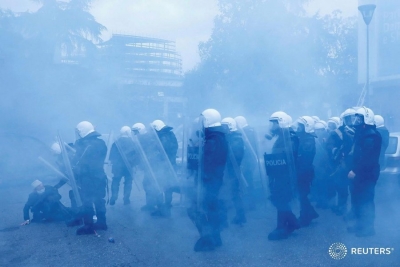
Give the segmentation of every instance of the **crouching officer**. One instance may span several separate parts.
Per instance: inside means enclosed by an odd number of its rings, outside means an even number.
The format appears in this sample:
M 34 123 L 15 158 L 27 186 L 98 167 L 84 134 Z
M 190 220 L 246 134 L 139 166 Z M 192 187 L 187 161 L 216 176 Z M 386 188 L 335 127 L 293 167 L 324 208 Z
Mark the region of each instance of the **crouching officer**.
M 24 222 L 20 225 L 26 225 L 31 222 L 54 221 L 60 221 L 69 219 L 70 214 L 66 207 L 60 202 L 61 196 L 56 188 L 52 186 L 44 185 L 40 180 L 36 180 L 31 184 L 34 189 L 34 191 L 29 195 L 28 200 L 25 205 L 23 210 Z M 33 212 L 33 217 L 30 221 L 30 216 L 29 211 Z

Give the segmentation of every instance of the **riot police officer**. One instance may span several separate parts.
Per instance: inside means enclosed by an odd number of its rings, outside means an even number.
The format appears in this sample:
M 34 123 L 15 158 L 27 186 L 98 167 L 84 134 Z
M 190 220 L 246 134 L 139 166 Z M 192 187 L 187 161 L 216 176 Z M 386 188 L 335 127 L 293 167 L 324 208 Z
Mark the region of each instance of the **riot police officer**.
M 319 216 L 311 204 L 308 196 L 310 192 L 311 185 L 315 175 L 314 170 L 313 162 L 316 152 L 314 126 L 315 122 L 310 116 L 302 116 L 297 121 L 297 135 L 299 139 L 298 155 L 296 163 L 298 192 L 300 205 L 300 213 L 299 222 L 302 227 L 309 225 L 313 219 L 318 218 Z
M 124 178 L 124 186 L 123 197 L 124 205 L 130 204 L 130 196 L 132 188 L 133 176 L 133 167 L 137 165 L 137 156 L 131 136 L 131 128 L 128 126 L 123 126 L 120 131 L 120 136 L 113 144 L 111 148 L 110 155 L 110 160 L 112 164 L 112 171 L 113 175 L 111 187 L 111 193 L 110 205 L 114 205 L 116 200 L 118 199 L 118 195 L 120 183 L 122 178 Z
M 347 228 L 349 232 L 355 232 L 356 236 L 360 237 L 371 236 L 375 234 L 374 224 L 375 216 L 375 206 L 374 202 L 375 186 L 380 174 L 379 158 L 381 149 L 382 139 L 374 123 L 374 114 L 372 110 L 366 107 L 362 107 L 356 110 L 354 126 L 355 125 L 356 129 L 354 141 L 353 164 L 348 176 L 352 184 L 353 207 L 356 220 L 356 224 L 352 227 Z
M 106 218 L 105 195 L 106 194 L 107 178 L 104 169 L 104 163 L 107 151 L 107 147 L 104 141 L 98 137 L 102 136 L 95 130 L 93 125 L 87 121 L 81 121 L 76 127 L 76 133 L 78 138 L 74 145 L 76 152 L 72 162 L 78 186 L 81 188 L 80 193 L 82 201 L 82 205 L 80 213 L 84 221 L 84 226 L 78 228 L 76 233 L 79 235 L 88 234 L 94 234 L 96 229 L 103 230 L 107 230 Z M 97 221 L 95 225 L 93 222 L 93 217 L 94 213 L 93 204 L 96 210 Z
M 273 112 L 270 118 L 270 133 L 265 137 L 273 143 L 270 153 L 264 153 L 264 160 L 267 174 L 269 179 L 270 199 L 277 211 L 277 224 L 276 229 L 269 233 L 268 240 L 278 240 L 287 238 L 293 231 L 300 228 L 299 222 L 293 213 L 290 203 L 294 196 L 294 192 L 296 187 L 296 174 L 295 165 L 299 143 L 296 134 L 290 129 L 291 123 L 291 117 L 283 111 Z
M 231 223 L 241 225 L 247 221 L 246 219 L 244 207 L 243 202 L 243 194 L 247 185 L 244 179 L 240 168 L 241 164 L 244 154 L 244 144 L 242 136 L 238 131 L 235 120 L 230 117 L 222 119 L 221 123 L 227 125 L 229 129 L 229 133 L 226 135 L 228 143 L 228 151 L 229 155 L 227 163 L 227 171 L 226 175 L 230 188 L 232 200 L 236 211 L 236 215 L 233 219 Z
M 197 197 L 193 198 L 192 206 L 188 210 L 188 214 L 198 229 L 200 236 L 194 247 L 194 251 L 205 251 L 212 250 L 222 245 L 220 224 L 219 203 L 218 197 L 223 181 L 224 172 L 226 165 L 228 154 L 228 149 L 226 137 L 226 132 L 221 125 L 221 116 L 217 110 L 213 109 L 206 109 L 201 114 L 200 120 L 203 122 L 204 130 L 199 132 L 200 141 L 199 154 L 199 176 L 196 180 L 197 193 Z

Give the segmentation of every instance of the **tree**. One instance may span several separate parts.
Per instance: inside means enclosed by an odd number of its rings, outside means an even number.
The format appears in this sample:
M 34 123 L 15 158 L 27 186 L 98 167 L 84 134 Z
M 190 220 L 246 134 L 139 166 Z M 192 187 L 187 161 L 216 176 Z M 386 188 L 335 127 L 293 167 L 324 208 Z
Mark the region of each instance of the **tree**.
M 266 104 L 272 109 L 294 109 L 295 105 L 310 106 L 305 102 L 325 94 L 325 89 L 329 89 L 334 78 L 345 74 L 341 67 L 355 56 L 347 56 L 349 43 L 347 37 L 355 32 L 350 30 L 355 26 L 340 18 L 339 14 L 320 18 L 320 15 L 307 16 L 303 6 L 307 1 L 296 0 L 278 1 L 246 0 L 247 1 L 219 0 L 220 15 L 215 18 L 213 33 L 208 41 L 199 45 L 201 62 L 197 68 L 186 75 L 185 86 L 189 96 L 198 94 L 203 97 L 203 101 L 209 103 L 215 99 L 214 103 L 228 102 L 232 106 L 243 105 L 245 110 L 260 110 L 264 113 Z M 349 69 L 346 75 L 355 75 Z
M 61 58 L 84 58 L 92 55 L 96 49 L 95 44 L 101 41 L 101 32 L 106 29 L 103 25 L 99 24 L 89 12 L 89 8 L 92 1 L 88 0 L 70 0 L 69 2 L 54 0 L 32 0 L 43 5 L 36 13 L 25 13 L 21 18 L 23 21 L 21 31 L 34 47 L 31 56 L 45 60 L 48 62 L 57 61 Z

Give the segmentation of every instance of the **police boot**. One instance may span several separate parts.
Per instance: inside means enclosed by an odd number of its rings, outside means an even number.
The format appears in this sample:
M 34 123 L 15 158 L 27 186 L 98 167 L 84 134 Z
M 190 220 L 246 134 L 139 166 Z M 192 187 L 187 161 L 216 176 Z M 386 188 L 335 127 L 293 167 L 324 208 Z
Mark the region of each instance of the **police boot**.
M 286 229 L 288 233 L 289 234 L 296 230 L 300 229 L 300 227 L 301 227 L 299 222 L 295 215 L 294 215 L 292 211 L 286 211 L 284 217 L 285 215 L 286 225 Z
M 217 232 L 213 232 L 210 226 L 211 225 L 204 225 L 202 231 L 201 237 L 197 241 L 195 244 L 194 249 L 194 251 L 198 252 L 199 251 L 211 251 L 215 249 L 215 242 L 212 234 L 216 233 Z
M 333 207 L 332 210 L 336 215 L 340 216 L 344 215 L 347 211 L 346 205 L 344 205 L 338 206 L 340 205 Z
M 121 178 L 116 178 L 114 177 L 112 181 L 111 188 L 111 192 L 110 205 L 115 205 L 115 203 L 118 198 L 119 190 L 119 186 Z
M 241 225 L 242 225 L 247 222 L 247 221 L 244 211 L 240 211 L 233 219 L 231 222 L 232 224 Z
M 196 244 L 195 242 L 194 250 L 195 252 L 204 251 L 211 251 L 215 249 L 215 246 L 213 238 L 210 236 L 204 236 L 197 240 Z
M 280 211 L 278 211 L 277 218 L 277 228 L 268 235 L 268 239 L 271 240 L 279 240 L 288 238 L 288 234 L 285 225 L 285 216 L 284 212 Z
M 212 236 L 215 247 L 219 247 L 222 246 L 222 241 L 220 233 L 220 231 L 214 231 Z
M 129 205 L 130 203 L 130 196 L 132 188 L 132 181 L 126 181 L 126 176 L 125 178 L 124 191 L 124 195 L 123 202 L 124 200 L 124 205 Z
M 152 216 L 159 217 L 170 217 L 171 215 L 171 209 L 170 205 L 162 204 L 157 206 L 157 210 L 151 213 Z
M 310 208 L 304 211 L 300 211 L 299 224 L 300 222 L 301 227 L 305 227 L 309 226 L 312 220 L 318 218 L 319 216 L 319 214 L 315 211 L 313 207 L 310 207 Z
M 85 215 L 84 218 L 84 226 L 81 227 L 77 229 L 76 234 L 79 235 L 86 235 L 95 234 L 95 231 L 93 225 L 93 216 L 91 215 Z
M 97 215 L 97 221 L 95 222 L 93 226 L 95 230 L 107 230 L 108 228 L 106 223 L 106 219 L 105 212 L 97 212 L 96 217 Z
M 223 200 L 219 200 L 218 203 L 218 213 L 220 225 L 220 230 L 223 230 L 224 228 L 228 228 L 228 210 L 226 206 L 224 201 Z

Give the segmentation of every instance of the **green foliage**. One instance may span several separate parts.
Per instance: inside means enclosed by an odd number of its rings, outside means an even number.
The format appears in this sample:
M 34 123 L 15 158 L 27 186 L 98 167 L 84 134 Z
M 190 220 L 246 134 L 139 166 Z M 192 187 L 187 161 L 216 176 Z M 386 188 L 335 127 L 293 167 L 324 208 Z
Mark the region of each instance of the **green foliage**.
M 318 15 L 306 16 L 303 6 L 307 1 L 219 0 L 220 14 L 215 19 L 213 32 L 209 41 L 199 44 L 199 51 L 201 58 L 201 63 L 196 69 L 186 75 L 185 86 L 189 96 L 197 95 L 206 103 L 230 103 L 234 105 L 243 105 L 247 110 L 265 109 L 265 105 L 269 105 L 273 108 L 292 108 L 296 105 L 310 106 L 309 102 L 315 98 L 320 104 L 328 98 L 337 97 L 341 94 L 336 88 L 344 86 L 350 87 L 355 85 L 356 67 L 356 33 L 355 20 L 343 18 L 339 12 L 323 17 Z

